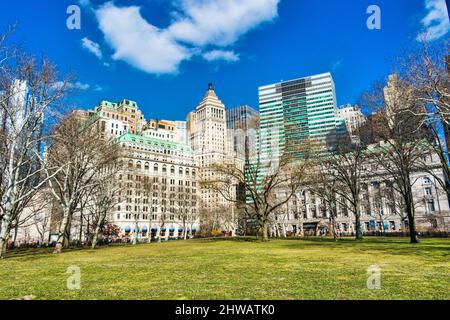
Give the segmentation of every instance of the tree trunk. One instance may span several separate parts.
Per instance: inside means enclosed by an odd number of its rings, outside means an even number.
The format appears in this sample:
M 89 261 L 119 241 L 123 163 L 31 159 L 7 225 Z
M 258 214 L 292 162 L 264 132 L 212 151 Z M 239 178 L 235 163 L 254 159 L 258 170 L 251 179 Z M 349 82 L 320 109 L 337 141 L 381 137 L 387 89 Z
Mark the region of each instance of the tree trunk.
M 268 230 L 268 226 L 267 222 L 263 222 L 262 226 L 261 230 L 262 228 L 262 241 L 265 242 L 269 241 Z
M 16 221 L 16 225 L 14 229 L 13 247 L 14 248 L 18 247 L 17 246 L 17 240 L 19 228 L 19 221 Z
M 8 227 L 10 224 L 7 220 L 7 216 L 5 213 L 5 217 L 4 215 L 2 223 L 0 230 L 0 257 L 3 258 L 5 257 L 7 249 L 8 240 L 10 231 Z
M 18 170 L 14 171 L 14 158 L 17 142 L 14 138 L 10 148 L 8 164 L 8 170 L 4 169 L 6 170 L 2 174 L 6 174 L 7 185 L 6 186 L 6 191 L 3 195 L 3 199 L 0 199 L 4 204 L 4 210 L 2 219 L 1 223 L 0 234 L 0 257 L 4 258 L 6 254 L 9 236 L 11 225 L 13 218 L 13 204 L 15 200 L 15 193 L 17 186 L 15 182 L 17 179 Z
M 158 228 L 157 238 L 157 242 L 160 243 L 161 243 L 161 228 L 162 227 Z
M 282 225 L 282 229 L 283 233 L 281 234 L 283 234 L 283 238 L 286 238 L 287 236 L 286 227 L 284 223 Z
M 68 223 L 65 230 L 64 241 L 64 248 L 66 249 L 70 247 L 70 241 L 72 221 L 72 215 L 70 215 L 68 221 Z
M 79 242 L 82 247 L 83 245 L 83 241 L 82 237 L 83 233 L 83 208 L 80 213 L 80 223 L 79 238 Z
M 356 234 L 356 240 L 361 240 L 363 239 L 363 235 L 361 225 L 361 220 L 359 208 L 359 203 L 355 203 L 353 210 L 354 209 Z
M 94 236 L 93 237 L 92 244 L 91 248 L 94 249 L 96 248 L 100 233 L 100 229 L 101 230 L 99 225 L 98 225 L 95 230 Z
M 1 259 L 5 258 L 7 250 L 8 238 L 10 237 L 2 238 L 4 237 L 0 237 L 0 257 Z
M 62 219 L 58 234 L 58 237 L 55 248 L 53 253 L 59 254 L 62 253 L 62 250 L 66 243 L 67 227 L 69 223 L 70 208 L 66 207 L 63 211 L 63 219 Z
M 148 238 L 148 243 L 151 243 L 152 241 L 152 222 L 151 219 L 149 223 Z
M 330 230 L 332 234 L 334 241 L 338 242 L 338 237 L 337 235 L 335 225 L 336 227 L 336 219 L 334 213 L 330 216 Z
M 411 203 L 407 203 L 407 213 L 409 228 L 410 239 L 410 243 L 417 243 L 419 242 L 417 237 L 415 225 L 414 210 L 413 205 L 412 207 Z
M 135 228 L 133 238 L 133 245 L 136 245 L 138 242 L 138 235 L 137 228 Z

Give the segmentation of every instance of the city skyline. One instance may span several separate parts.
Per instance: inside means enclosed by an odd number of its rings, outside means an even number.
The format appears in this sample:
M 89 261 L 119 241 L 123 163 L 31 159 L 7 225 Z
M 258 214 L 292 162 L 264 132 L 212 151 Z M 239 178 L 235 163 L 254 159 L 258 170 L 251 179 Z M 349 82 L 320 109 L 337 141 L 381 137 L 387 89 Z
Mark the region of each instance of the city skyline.
M 241 8 L 244 15 L 250 9 L 262 14 L 244 25 L 238 24 L 232 28 L 226 24 L 196 31 L 202 38 L 183 40 L 192 44 L 182 46 L 199 50 L 203 54 L 195 54 L 189 59 L 182 59 L 174 71 L 156 71 L 144 61 L 138 65 L 132 62 L 126 54 L 121 57 L 117 48 L 108 37 L 108 30 L 100 25 L 98 9 L 105 8 L 106 1 L 81 1 L 81 30 L 68 30 L 66 25 L 68 1 L 55 2 L 46 0 L 25 5 L 18 3 L 1 3 L 0 16 L 5 23 L 18 21 L 17 41 L 33 52 L 36 48 L 39 55 L 45 46 L 45 53 L 60 66 L 63 71 L 77 71 L 78 78 L 75 84 L 81 92 L 73 98 L 78 108 L 89 109 L 105 98 L 115 101 L 125 98 L 138 101 L 144 113 L 156 118 L 181 120 L 196 104 L 206 83 L 212 82 L 228 108 L 246 104 L 258 109 L 258 87 L 288 79 L 292 79 L 330 71 L 336 83 L 337 106 L 358 103 L 360 93 L 369 88 L 370 84 L 390 73 L 390 62 L 402 49 L 415 43 L 415 38 L 424 30 L 429 30 L 438 41 L 447 34 L 449 22 L 439 20 L 439 2 L 445 6 L 445 0 L 421 1 L 378 1 L 382 16 L 382 30 L 369 30 L 366 26 L 368 1 L 362 1 L 355 5 L 348 0 L 338 4 L 326 0 L 321 11 L 313 4 L 298 1 L 261 1 L 261 7 Z M 155 25 L 162 33 L 172 25 L 174 11 L 189 16 L 187 9 L 177 7 L 174 2 L 148 1 L 115 1 L 108 5 L 119 12 L 134 14 L 146 27 Z M 137 47 L 135 51 L 146 53 L 146 48 Z M 225 9 L 223 13 L 225 18 L 230 18 Z M 8 16 L 3 17 L 2 12 L 9 12 Z M 37 11 L 37 6 L 47 8 Z M 314 30 L 307 34 L 302 30 Z M 198 18 L 198 25 L 204 26 Z M 179 44 L 181 40 L 172 43 Z
M 449 300 L 450 240 L 450 33 L 449 0 L 66 0 L 0 1 L 0 289 L 0 300 L 152 300 L 143 313 L 172 319 L 255 317 L 282 319 L 306 312 L 301 303 L 281 303 L 310 300 Z

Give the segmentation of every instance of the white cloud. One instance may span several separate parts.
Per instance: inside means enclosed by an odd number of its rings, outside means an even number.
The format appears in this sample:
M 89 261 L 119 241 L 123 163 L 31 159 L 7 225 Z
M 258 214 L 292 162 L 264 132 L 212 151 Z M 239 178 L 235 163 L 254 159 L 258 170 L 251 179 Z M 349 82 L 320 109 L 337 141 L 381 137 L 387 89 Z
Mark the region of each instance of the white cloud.
M 88 84 L 84 83 L 78 81 L 73 83 L 65 83 L 61 81 L 57 81 L 53 86 L 56 90 L 61 88 L 65 85 L 67 89 L 72 89 L 84 91 L 88 90 L 92 87 Z
M 140 14 L 140 8 L 135 6 L 118 8 L 111 1 L 96 10 L 96 14 L 99 24 L 100 30 L 104 33 L 106 41 L 115 51 L 112 59 L 119 60 L 124 60 L 133 66 L 146 72 L 159 74 L 166 73 L 174 73 L 178 70 L 178 66 L 182 61 L 190 58 L 191 54 L 190 50 L 174 41 L 165 30 L 162 30 L 148 23 Z
M 90 89 L 91 86 L 89 84 L 78 82 L 75 83 L 71 86 L 76 89 L 82 90 L 86 90 Z
M 278 4 L 280 0 L 248 0 L 244 1 L 240 0 L 180 0 L 182 16 L 175 21 L 168 29 L 175 39 L 189 43 L 201 46 L 210 44 L 220 46 L 226 46 L 234 43 L 238 38 L 263 22 L 273 20 L 278 14 Z
M 103 58 L 103 55 L 99 44 L 85 37 L 81 40 L 82 46 L 83 48 L 87 50 L 93 54 L 100 60 L 104 59 Z
M 229 61 L 239 61 L 239 56 L 228 48 L 234 44 L 240 37 L 264 22 L 269 21 L 277 17 L 279 0 L 171 0 L 177 11 L 172 12 L 173 22 L 164 28 L 160 28 L 145 20 L 140 13 L 140 8 L 136 6 L 118 7 L 112 2 L 108 2 L 95 10 L 100 29 L 103 33 L 106 41 L 114 51 L 113 60 L 122 60 L 143 71 L 156 74 L 177 73 L 180 64 L 207 49 L 208 51 L 201 56 L 208 61 L 224 60 Z
M 79 0 L 79 4 L 84 7 L 91 7 L 91 5 L 92 5 L 90 0 Z
M 440 38 L 447 34 L 450 30 L 450 24 L 445 0 L 425 0 L 425 5 L 428 12 L 421 22 L 423 26 L 424 30 L 418 35 L 417 40 L 435 40 Z
M 97 91 L 103 91 L 103 87 L 102 87 L 99 85 L 95 85 L 92 90 L 95 91 L 99 92 Z
M 210 62 L 219 60 L 223 60 L 229 62 L 234 62 L 239 61 L 239 57 L 236 53 L 232 51 L 217 50 L 213 50 L 203 54 L 203 58 L 208 61 Z

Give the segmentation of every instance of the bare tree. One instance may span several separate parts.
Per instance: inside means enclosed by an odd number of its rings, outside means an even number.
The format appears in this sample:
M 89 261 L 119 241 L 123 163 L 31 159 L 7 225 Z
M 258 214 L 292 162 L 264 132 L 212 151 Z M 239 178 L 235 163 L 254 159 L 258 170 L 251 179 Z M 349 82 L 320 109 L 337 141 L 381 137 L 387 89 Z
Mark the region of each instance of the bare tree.
M 287 230 L 289 218 L 289 210 L 288 206 L 289 202 L 284 205 L 285 206 L 278 208 L 275 212 L 274 210 L 273 218 L 270 224 L 273 224 L 275 228 L 275 233 L 277 237 L 281 237 L 286 238 L 287 236 Z
M 324 202 L 325 208 L 328 213 L 329 219 L 329 229 L 335 241 L 339 240 L 336 232 L 336 228 L 337 206 L 339 197 L 337 197 L 337 190 L 339 186 L 338 180 L 334 178 L 332 166 L 331 164 L 333 160 L 322 159 L 318 159 L 314 166 L 309 167 L 307 171 L 306 188 L 307 190 L 321 198 Z
M 108 221 L 108 215 L 113 208 L 118 204 L 118 194 L 121 189 L 118 184 L 117 177 L 119 166 L 114 161 L 118 159 L 119 155 L 117 152 L 115 158 L 110 159 L 111 163 L 100 171 L 95 178 L 94 187 L 89 196 L 89 204 L 93 219 L 93 225 L 94 231 L 92 243 L 92 249 L 95 249 L 99 240 L 101 233 Z
M 148 231 L 148 240 L 147 238 L 148 243 L 151 243 L 152 241 L 152 237 L 153 231 L 152 233 L 153 225 L 153 213 L 149 212 L 151 213 L 148 213 L 148 224 L 149 222 Z
M 140 209 L 137 214 L 136 212 L 134 215 L 134 222 L 133 233 L 133 237 L 132 244 L 135 245 L 138 243 L 139 233 L 139 228 L 138 223 L 139 219 L 138 218 L 140 214 Z
M 59 205 L 62 212 L 62 217 L 58 232 L 58 238 L 54 253 L 61 253 L 63 247 L 69 246 L 71 225 L 73 216 L 77 210 L 86 190 L 91 190 L 97 183 L 95 178 L 98 172 L 111 165 L 115 161 L 117 154 L 116 144 L 101 137 L 97 127 L 76 114 L 72 114 L 67 117 L 55 128 L 53 133 L 49 142 L 46 171 L 47 175 L 53 177 L 47 181 L 52 194 Z M 58 173 L 52 168 L 58 168 Z
M 40 239 L 40 243 L 43 244 L 48 243 L 48 234 L 50 231 L 50 224 L 51 214 L 50 209 L 49 211 L 47 207 L 45 207 L 37 213 L 34 217 L 34 223 L 36 230 L 39 235 Z
M 345 208 L 352 213 L 355 220 L 355 235 L 357 240 L 363 239 L 363 235 L 361 221 L 361 191 L 362 181 L 366 172 L 366 167 L 365 154 L 366 146 L 362 138 L 356 143 L 352 143 L 350 136 L 343 136 L 338 139 L 337 147 L 333 153 L 322 164 L 330 175 L 329 179 L 334 180 L 332 184 L 337 195 L 335 198 L 338 202 L 340 206 Z M 333 201 L 333 196 L 329 195 L 329 199 L 325 201 Z
M 161 212 L 160 216 L 159 214 L 159 226 L 157 236 L 157 241 L 159 244 L 162 240 L 161 237 L 162 231 L 163 233 L 162 229 L 165 229 L 164 234 L 167 232 L 166 223 L 168 219 L 167 218 L 167 214 L 164 210 L 164 212 Z
M 1 56 L 0 75 L 0 136 L 1 140 L 0 153 L 0 257 L 5 255 L 8 239 L 13 225 L 36 193 L 45 183 L 50 176 L 45 177 L 40 159 L 42 154 L 42 143 L 44 135 L 44 124 L 50 113 L 55 110 L 69 91 L 69 79 L 61 81 L 55 66 L 46 59 L 40 60 L 25 54 L 16 53 L 13 58 L 6 57 L 4 52 L 10 52 L 2 47 L 0 51 Z M 4 45 L 5 37 L 0 36 L 0 46 Z M 9 59 L 7 64 L 4 59 Z
M 289 202 L 298 191 L 303 182 L 306 161 L 296 161 L 289 155 L 284 155 L 275 161 L 270 161 L 262 162 L 259 154 L 254 158 L 246 155 L 245 165 L 243 169 L 235 165 L 222 165 L 216 164 L 211 167 L 215 175 L 201 182 L 205 187 L 219 192 L 225 199 L 231 203 L 239 203 L 240 199 L 236 199 L 236 191 L 234 186 L 238 184 L 245 186 L 245 193 L 248 198 L 244 207 L 247 215 L 256 221 L 262 231 L 262 241 L 268 241 L 269 237 L 268 228 L 272 214 Z
M 26 230 L 33 229 L 38 233 L 39 237 L 39 244 L 47 243 L 48 238 L 50 229 L 51 208 L 51 204 L 49 201 L 49 195 L 45 189 L 41 189 L 28 203 L 27 206 L 17 218 L 13 226 L 15 232 L 14 239 L 16 238 L 17 234 L 20 229 Z M 15 239 L 14 242 L 15 245 Z
M 407 111 L 415 115 L 419 116 L 421 120 L 435 119 L 444 123 L 450 126 L 450 43 L 447 39 L 445 42 L 438 42 L 433 45 L 426 39 L 422 39 L 425 41 L 420 41 L 418 46 L 414 48 L 404 57 L 400 58 L 396 65 L 396 73 L 403 74 L 403 80 L 411 87 L 413 95 L 418 104 L 422 105 L 424 108 L 412 110 L 408 109 Z
M 183 239 L 186 240 L 187 238 L 187 229 L 189 216 L 191 213 L 191 207 L 192 209 L 190 198 L 190 193 L 184 192 L 179 192 L 178 194 L 178 198 L 177 202 L 178 206 L 178 213 L 179 217 L 182 222 L 183 226 Z M 172 195 L 175 197 L 175 194 Z M 186 191 L 185 189 L 182 190 Z M 174 201 L 176 200 L 171 200 Z
M 440 42 L 432 44 L 424 39 L 406 55 L 398 60 L 397 65 L 398 73 L 402 75 L 402 80 L 410 86 L 412 93 L 417 104 L 421 104 L 422 108 L 406 108 L 405 112 L 413 113 L 420 121 L 417 123 L 420 128 L 428 133 L 427 139 L 432 147 L 434 152 L 439 156 L 441 167 L 440 174 L 436 174 L 436 169 L 426 163 L 422 163 L 423 170 L 432 175 L 446 192 L 450 197 L 450 170 L 448 164 L 447 152 L 445 144 L 443 141 L 442 132 L 448 137 L 450 134 L 450 43 L 448 40 L 443 43 Z
M 423 105 L 417 101 L 412 86 L 397 75 L 391 75 L 388 83 L 383 89 L 375 87 L 372 91 L 364 94 L 364 101 L 368 107 L 372 108 L 376 113 L 371 122 L 371 127 L 379 143 L 371 149 L 371 162 L 377 166 L 381 173 L 380 177 L 386 181 L 392 181 L 394 188 L 402 197 L 408 219 L 411 243 L 418 243 L 416 232 L 414 198 L 412 187 L 414 182 L 411 175 L 420 169 L 421 158 L 430 152 L 430 145 L 426 139 L 426 133 L 419 124 L 423 122 L 423 118 L 416 116 L 423 111 Z
M 195 235 L 194 229 L 194 225 L 198 222 L 199 218 L 199 214 L 197 210 L 194 205 L 193 211 L 191 208 L 191 212 L 187 215 L 186 224 L 186 229 L 184 232 L 184 239 L 187 239 L 188 233 L 188 228 L 192 237 L 196 236 Z

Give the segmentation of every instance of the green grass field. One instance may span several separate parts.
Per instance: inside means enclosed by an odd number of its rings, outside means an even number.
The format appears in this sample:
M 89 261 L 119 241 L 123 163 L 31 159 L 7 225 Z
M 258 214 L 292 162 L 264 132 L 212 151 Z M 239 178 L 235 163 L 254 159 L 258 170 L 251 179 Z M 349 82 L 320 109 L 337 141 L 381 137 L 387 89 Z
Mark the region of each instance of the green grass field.
M 425 239 L 416 245 L 409 244 L 408 239 L 368 238 L 361 242 L 346 238 L 335 244 L 331 239 L 291 240 L 274 240 L 266 244 L 248 239 L 218 240 L 194 240 L 163 243 L 103 247 L 94 251 L 87 249 L 70 250 L 61 255 L 53 255 L 46 249 L 12 253 L 0 263 L 0 299 L 12 299 L 32 295 L 38 299 L 266 299 L 450 299 L 450 239 Z M 367 268 L 371 265 L 381 266 L 381 290 L 367 290 Z M 66 281 L 69 276 L 66 272 L 70 265 L 80 266 L 81 270 L 81 290 L 67 290 Z

